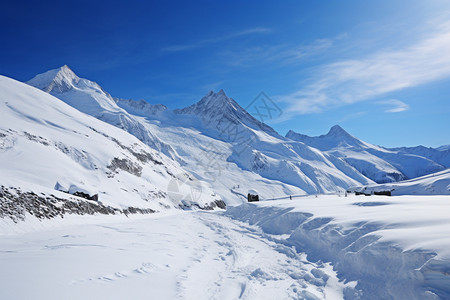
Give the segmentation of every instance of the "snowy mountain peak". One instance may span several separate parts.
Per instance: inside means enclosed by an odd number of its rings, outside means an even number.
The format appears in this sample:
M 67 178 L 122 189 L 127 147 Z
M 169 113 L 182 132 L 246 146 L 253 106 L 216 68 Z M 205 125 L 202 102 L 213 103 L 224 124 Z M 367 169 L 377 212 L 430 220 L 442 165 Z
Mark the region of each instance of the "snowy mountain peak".
M 71 89 L 74 85 L 74 84 L 78 83 L 80 79 L 67 65 L 63 65 L 62 67 L 55 69 L 50 70 L 44 73 L 37 75 L 28 82 L 28 84 L 36 87 L 47 92 L 64 92 Z
M 225 123 L 230 122 L 234 124 L 243 124 L 251 128 L 264 131 L 269 134 L 278 136 L 278 133 L 269 126 L 257 120 L 251 115 L 233 99 L 226 95 L 223 89 L 216 93 L 212 91 L 208 93 L 198 102 L 188 107 L 173 111 L 178 114 L 186 114 L 195 115 L 201 118 L 205 125 L 211 126 L 212 125 L 216 128 L 224 126 L 229 126 Z
M 63 66 L 58 69 L 60 73 L 66 74 L 66 75 L 78 77 L 76 75 L 70 68 L 67 64 L 64 64 Z
M 323 151 L 327 151 L 333 148 L 340 147 L 359 147 L 366 148 L 368 145 L 362 141 L 351 135 L 338 125 L 334 125 L 327 134 L 318 136 L 319 137 L 313 137 L 295 132 L 291 130 L 286 134 L 286 137 L 293 140 L 302 142 L 306 144 L 314 147 L 319 149 Z
M 95 82 L 83 78 L 79 78 L 66 64 L 60 68 L 48 71 L 38 75 L 28 82 L 29 85 L 36 87 L 58 98 L 64 102 L 80 111 L 95 117 L 105 122 L 125 130 L 134 135 L 140 140 L 151 147 L 162 152 L 172 158 L 176 156 L 175 151 L 168 145 L 162 142 L 158 137 L 154 136 L 136 116 L 127 112 L 128 109 L 133 113 L 140 116 L 147 116 L 154 115 L 167 109 L 168 108 L 161 104 L 153 105 L 149 104 L 144 101 L 139 101 L 115 99 L 99 85 Z
M 286 135 L 286 139 L 287 138 L 294 140 L 305 142 L 304 140 L 313 140 L 318 138 L 321 139 L 333 139 L 342 141 L 347 140 L 359 140 L 351 135 L 341 127 L 339 125 L 335 125 L 333 126 L 332 126 L 327 134 L 316 137 L 312 137 L 304 134 L 298 133 L 292 130 L 289 130 Z
M 66 65 L 65 65 L 57 69 L 50 70 L 36 76 L 26 83 L 40 89 L 62 100 L 68 104 L 83 112 L 97 117 L 105 111 L 123 111 L 117 105 L 109 94 L 105 91 L 95 82 L 79 77 Z
M 347 136 L 351 137 L 352 136 L 341 127 L 339 125 L 335 125 L 331 127 L 329 131 L 326 135 L 329 136 L 336 136 L 334 137 L 340 136 L 342 137 Z
M 198 106 L 204 106 L 210 108 L 221 106 L 222 109 L 228 109 L 232 108 L 232 109 L 236 110 L 240 107 L 239 106 L 234 100 L 228 97 L 225 93 L 223 89 L 222 88 L 219 92 L 215 93 L 211 91 L 198 102 Z
M 223 90 L 221 90 L 217 93 L 211 91 L 204 96 L 200 101 L 188 107 L 181 109 L 175 110 L 176 113 L 183 114 L 193 114 L 203 117 L 201 118 L 207 117 L 208 119 L 217 117 L 221 117 L 239 112 L 239 113 L 246 112 L 241 106 L 232 99 L 227 96 Z

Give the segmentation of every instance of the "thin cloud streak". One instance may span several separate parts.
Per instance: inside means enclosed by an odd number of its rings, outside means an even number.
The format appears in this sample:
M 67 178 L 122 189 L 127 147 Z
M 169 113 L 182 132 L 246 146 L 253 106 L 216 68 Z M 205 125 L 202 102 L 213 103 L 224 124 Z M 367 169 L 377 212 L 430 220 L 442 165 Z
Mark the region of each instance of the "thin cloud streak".
M 335 40 L 343 37 L 341 36 L 334 39 L 317 39 L 308 44 L 291 45 L 293 44 L 258 45 L 250 47 L 242 47 L 230 50 L 231 49 L 225 50 L 219 53 L 223 61 L 234 67 L 248 67 L 255 66 L 267 63 L 275 63 L 279 66 L 283 66 L 297 64 L 301 63 L 312 57 L 320 55 L 333 46 Z
M 267 34 L 273 31 L 269 28 L 259 27 L 254 28 L 248 29 L 240 31 L 227 35 L 219 37 L 206 39 L 197 41 L 189 44 L 179 45 L 175 45 L 162 48 L 162 51 L 167 52 L 178 52 L 187 51 L 199 48 L 201 48 L 221 42 L 232 39 L 254 34 Z
M 349 114 L 345 116 L 341 119 L 338 122 L 338 123 L 345 122 L 347 121 L 356 119 L 364 116 L 368 114 L 367 113 L 366 111 L 359 111 L 361 112 L 357 112 Z
M 436 26 L 432 34 L 418 39 L 408 47 L 394 51 L 382 51 L 370 54 L 364 58 L 351 60 L 345 60 L 320 67 L 316 70 L 316 76 L 303 88 L 291 94 L 282 97 L 282 101 L 288 103 L 287 113 L 292 116 L 301 114 L 322 112 L 327 109 L 371 99 L 383 94 L 420 85 L 429 82 L 445 78 L 450 76 L 450 22 L 446 21 Z M 396 112 L 401 111 L 399 107 Z
M 395 99 L 392 99 L 388 100 L 377 102 L 382 105 L 387 105 L 391 107 L 391 108 L 385 110 L 384 112 L 391 113 L 396 113 L 405 111 L 409 109 L 410 108 L 408 104 L 407 104 L 402 101 Z

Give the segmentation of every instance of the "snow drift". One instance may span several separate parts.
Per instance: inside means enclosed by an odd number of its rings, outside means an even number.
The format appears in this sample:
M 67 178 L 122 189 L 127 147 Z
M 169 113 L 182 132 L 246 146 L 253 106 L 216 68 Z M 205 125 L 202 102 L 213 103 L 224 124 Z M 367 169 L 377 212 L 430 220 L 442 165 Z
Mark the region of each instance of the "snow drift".
M 225 214 L 235 219 L 253 224 L 259 227 L 274 240 L 287 246 L 294 246 L 298 252 L 307 252 L 309 260 L 331 262 L 341 279 L 358 281 L 356 288 L 361 292 L 359 296 L 347 295 L 347 299 L 359 298 L 368 299 L 440 299 L 448 299 L 450 295 L 450 251 L 448 247 L 450 243 L 450 220 L 447 215 L 450 208 L 450 198 L 446 196 L 408 196 L 394 197 L 378 196 L 374 197 L 356 196 L 341 197 L 335 196 L 319 196 L 318 198 L 306 197 L 289 201 L 266 201 L 255 204 L 246 204 L 229 208 Z

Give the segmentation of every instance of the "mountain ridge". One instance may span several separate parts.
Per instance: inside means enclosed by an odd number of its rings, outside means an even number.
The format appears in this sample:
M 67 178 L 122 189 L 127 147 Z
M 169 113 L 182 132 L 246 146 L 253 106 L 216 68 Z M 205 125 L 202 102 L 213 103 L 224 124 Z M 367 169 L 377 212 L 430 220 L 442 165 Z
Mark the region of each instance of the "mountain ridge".
M 402 180 L 441 170 L 443 167 L 430 159 L 411 153 L 403 153 L 398 157 L 398 152 L 366 143 L 351 135 L 338 125 L 333 126 L 327 133 L 318 137 L 311 137 L 290 131 L 283 137 L 271 127 L 255 118 L 222 90 L 209 92 L 197 102 L 187 107 L 171 111 L 166 106 L 159 104 L 154 105 L 142 100 L 138 101 L 113 98 L 97 84 L 77 76 L 65 65 L 57 71 L 44 73 L 46 78 L 56 74 L 50 93 L 76 108 L 81 104 L 76 101 L 80 93 L 94 102 L 98 102 L 100 96 L 113 104 L 113 109 L 104 108 L 101 112 L 85 110 L 85 112 L 131 133 L 156 150 L 161 151 L 222 191 L 223 195 L 230 195 L 226 188 L 215 181 L 215 177 L 210 178 L 211 172 L 198 168 L 205 168 L 203 160 L 213 154 L 221 157 L 220 168 L 230 168 L 230 164 L 234 164 L 240 171 L 236 170 L 229 175 L 236 178 L 237 172 L 252 172 L 274 182 L 278 181 L 299 188 L 308 193 L 328 192 L 346 188 L 350 186 L 369 184 L 376 182 L 390 182 Z M 67 92 L 64 81 L 58 78 L 63 77 L 74 85 Z M 198 143 L 187 148 L 184 139 L 192 139 Z M 417 163 L 419 167 L 412 169 L 411 165 Z M 166 152 L 160 145 L 167 145 Z M 147 136 L 151 137 L 150 141 L 146 141 Z M 39 85 L 45 90 L 45 85 Z M 204 158 L 198 156 L 201 152 Z
M 33 87 L 0 75 L 0 108 L 3 115 L 0 119 L 0 182 L 9 190 L 20 189 L 30 197 L 36 200 L 36 194 L 42 193 L 46 195 L 56 194 L 61 199 L 83 197 L 96 204 L 122 209 L 133 206 L 158 211 L 174 208 L 192 207 L 212 208 L 214 201 L 221 199 L 212 192 L 206 183 L 201 182 L 204 193 L 195 198 L 183 199 L 166 187 L 183 178 L 188 182 L 199 182 L 176 162 L 160 152 L 149 147 L 127 132 L 84 113 L 45 92 Z M 184 190 L 189 194 L 189 184 L 184 186 Z
M 450 153 L 442 152 L 438 150 L 421 146 L 408 148 L 409 147 L 397 148 L 386 148 L 370 144 L 359 139 L 353 136 L 337 125 L 334 125 L 327 134 L 313 137 L 297 133 L 291 130 L 285 136 L 293 140 L 299 141 L 341 158 L 356 168 L 362 173 L 378 183 L 392 182 L 415 178 L 440 171 L 450 167 Z
M 257 120 L 231 98 L 227 97 L 223 90 L 216 93 L 210 92 L 198 102 L 184 109 L 174 111 L 166 110 L 161 114 L 142 118 L 129 113 L 118 106 L 116 101 L 112 103 L 119 112 L 86 110 L 77 98 L 82 96 L 95 103 L 102 97 L 111 102 L 111 98 L 107 96 L 96 83 L 95 89 L 76 86 L 71 90 L 61 93 L 51 92 L 57 97 L 76 108 L 129 132 L 142 140 L 141 132 L 148 132 L 162 144 L 169 145 L 175 154 L 170 156 L 199 177 L 213 185 L 224 195 L 230 196 L 230 185 L 216 180 L 216 175 L 210 175 L 231 168 L 235 171 L 230 173 L 230 178 L 240 178 L 241 182 L 249 179 L 245 172 L 253 172 L 250 186 L 259 185 L 259 176 L 270 181 L 272 190 L 280 188 L 291 193 L 312 193 L 342 190 L 358 183 L 367 184 L 372 182 L 350 166 L 341 161 L 312 148 L 299 143 L 293 143 L 280 135 L 269 126 Z M 205 162 L 212 154 L 220 156 L 220 166 L 212 170 Z M 186 138 L 199 142 L 192 148 L 186 148 Z M 140 108 L 139 102 L 133 102 L 132 106 Z M 203 125 L 198 127 L 195 120 L 202 121 Z M 160 150 L 152 143 L 147 143 L 155 149 Z M 93 85 L 93 83 L 85 79 L 79 79 Z M 145 111 L 138 114 L 144 117 Z M 124 124 L 124 119 L 134 122 L 128 122 Z M 261 185 L 258 189 L 265 190 Z M 137 124 L 139 130 L 132 124 Z M 215 149 L 221 149 L 221 154 Z M 233 192 L 231 197 L 237 197 Z
M 270 126 L 256 119 L 243 108 L 233 99 L 226 95 L 223 89 L 216 93 L 212 91 L 208 92 L 201 100 L 191 105 L 181 109 L 175 109 L 173 113 L 180 114 L 198 115 L 205 125 L 209 126 L 212 124 L 219 130 L 225 131 L 228 125 L 227 122 L 230 122 L 234 124 L 238 124 L 240 123 L 253 129 L 262 130 L 272 135 L 279 136 L 279 134 Z
M 131 133 L 143 142 L 154 149 L 162 152 L 166 155 L 172 158 L 178 157 L 176 151 L 169 145 L 163 142 L 143 125 L 139 117 L 134 116 L 119 106 L 110 94 L 103 90 L 100 85 L 90 80 L 78 77 L 67 65 L 37 75 L 26 83 L 49 93 L 73 107 L 89 115 L 120 128 Z

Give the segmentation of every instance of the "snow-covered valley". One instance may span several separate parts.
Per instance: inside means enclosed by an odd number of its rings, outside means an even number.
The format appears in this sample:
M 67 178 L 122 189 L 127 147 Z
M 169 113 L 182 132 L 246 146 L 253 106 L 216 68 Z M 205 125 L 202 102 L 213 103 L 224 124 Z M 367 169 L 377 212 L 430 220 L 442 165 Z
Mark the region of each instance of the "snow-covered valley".
M 223 91 L 209 93 L 196 103 L 181 109 L 171 110 L 163 105 L 114 98 L 93 81 L 77 77 L 67 65 L 36 76 L 26 84 L 0 75 L 0 254 L 2 299 L 78 299 L 82 298 L 137 299 L 450 299 L 450 149 L 445 146 L 437 148 L 415 147 L 386 148 L 361 141 L 336 125 L 326 135 L 311 137 L 291 131 L 284 137 L 249 113 Z M 248 191 L 259 194 L 259 203 L 247 203 Z
M 2 267 L 0 286 L 3 299 L 78 299 L 82 298 L 123 299 L 288 299 L 296 298 L 315 299 L 342 299 L 344 289 L 352 289 L 353 283 L 339 282 L 330 264 L 309 262 L 304 254 L 298 254 L 292 249 L 265 238 L 256 228 L 234 221 L 217 213 L 178 212 L 126 219 L 118 217 L 90 217 L 82 219 L 75 217 L 63 221 L 54 220 L 35 225 L 42 228 L 36 231 L 26 226 L 19 229 L 15 227 L 13 231 L 26 231 L 2 236 L 0 240 L 0 260 Z
M 113 216 L 70 216 L 66 218 L 39 221 L 32 218 L 18 224 L 6 219 L 0 221 L 0 259 L 2 268 L 0 285 L 4 299 L 59 299 L 63 294 L 65 299 L 96 298 L 121 299 L 125 298 L 142 299 L 394 299 L 447 299 L 450 295 L 450 254 L 448 246 L 450 242 L 449 196 L 418 196 L 372 197 L 348 195 L 348 197 L 320 195 L 242 205 L 229 208 L 227 212 L 175 211 L 149 215 Z

